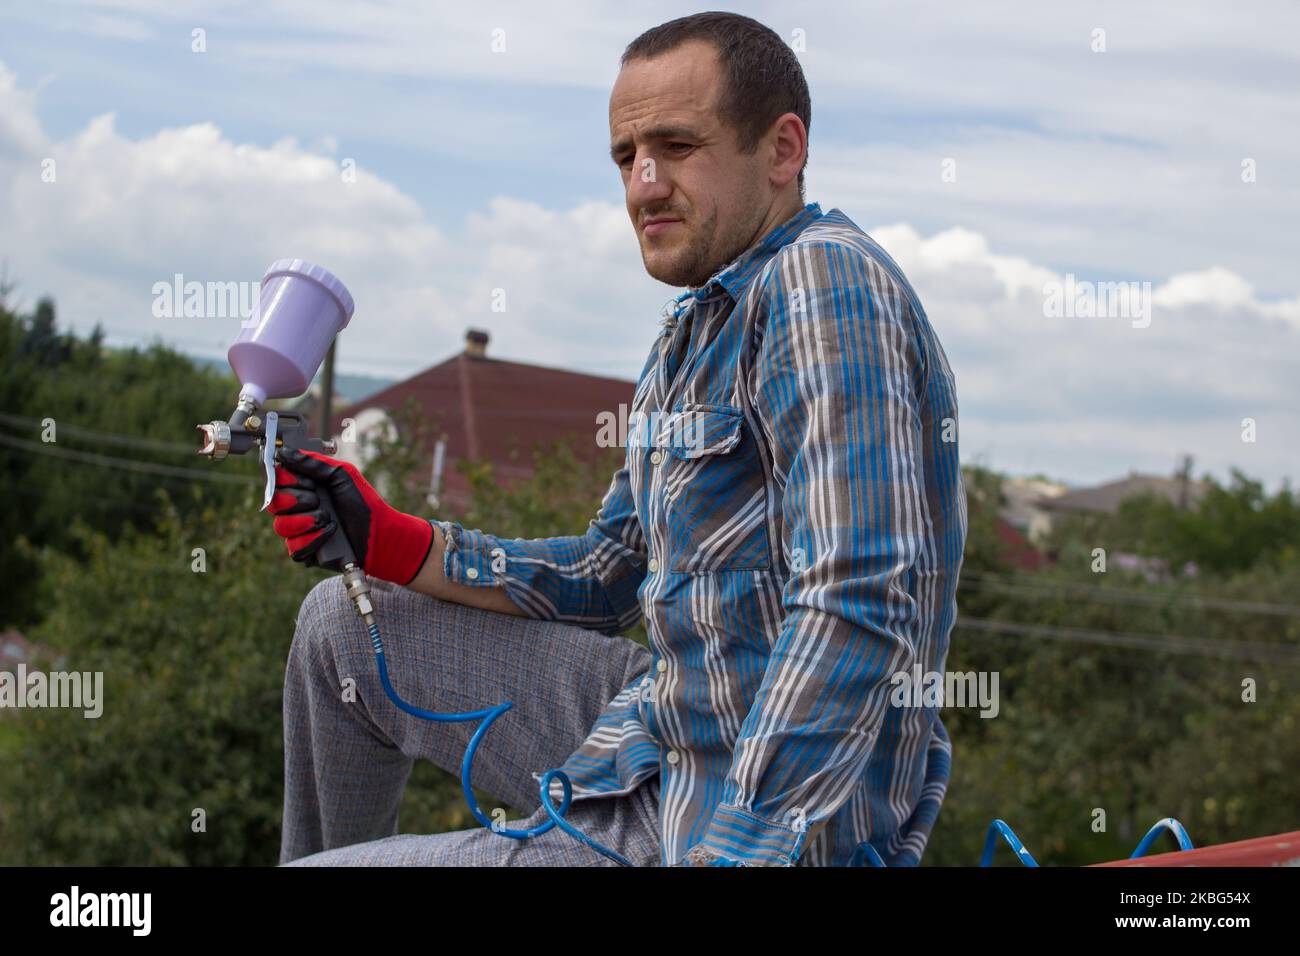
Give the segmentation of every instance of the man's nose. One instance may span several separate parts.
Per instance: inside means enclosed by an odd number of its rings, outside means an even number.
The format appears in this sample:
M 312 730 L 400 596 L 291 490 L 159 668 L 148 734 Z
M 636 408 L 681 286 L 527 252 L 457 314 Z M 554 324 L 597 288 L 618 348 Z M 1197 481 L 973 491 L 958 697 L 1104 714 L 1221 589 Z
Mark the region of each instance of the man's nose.
M 672 185 L 657 167 L 653 157 L 636 157 L 627 185 L 627 197 L 629 205 L 636 207 L 642 207 L 663 202 L 672 192 Z

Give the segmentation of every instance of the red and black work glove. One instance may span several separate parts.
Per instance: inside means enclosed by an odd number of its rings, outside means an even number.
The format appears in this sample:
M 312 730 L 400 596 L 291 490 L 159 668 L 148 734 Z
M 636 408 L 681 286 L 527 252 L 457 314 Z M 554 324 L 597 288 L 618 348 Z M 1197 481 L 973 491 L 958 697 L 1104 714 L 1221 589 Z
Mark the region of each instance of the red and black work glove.
M 353 464 L 312 452 L 282 448 L 277 451 L 276 490 L 268 509 L 275 514 L 274 531 L 286 540 L 287 549 L 294 560 L 317 567 L 314 556 L 329 536 L 340 529 L 320 507 L 319 489 L 324 489 L 331 499 L 342 530 L 351 545 L 359 566 L 373 577 L 405 585 L 415 578 L 431 550 L 434 532 L 428 520 L 400 512 L 386 503 Z

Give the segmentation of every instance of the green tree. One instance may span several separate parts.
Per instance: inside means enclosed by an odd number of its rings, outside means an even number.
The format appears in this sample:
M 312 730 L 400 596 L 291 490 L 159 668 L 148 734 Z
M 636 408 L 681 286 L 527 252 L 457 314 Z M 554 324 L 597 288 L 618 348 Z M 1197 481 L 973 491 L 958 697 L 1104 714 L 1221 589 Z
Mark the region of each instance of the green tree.
M 57 332 L 53 302 L 43 298 L 31 316 L 19 317 L 0 306 L 0 494 L 9 505 L 0 514 L 0 570 L 11 598 L 0 612 L 0 625 L 25 626 L 35 621 L 46 601 L 32 567 L 19 559 L 16 544 L 21 539 L 60 549 L 77 548 L 69 533 L 74 518 L 114 538 L 128 525 L 140 530 L 152 527 L 154 489 L 167 488 L 181 513 L 233 501 L 259 473 L 255 461 L 233 460 L 222 466 L 212 482 L 195 480 L 213 467 L 196 456 L 195 423 L 228 415 L 238 389 L 234 377 L 196 368 L 189 359 L 160 345 L 103 353 L 101 328 L 84 341 Z
M 58 334 L 52 303 L 21 317 L 4 308 L 0 291 L 0 490 L 12 504 L 0 519 L 0 571 L 11 585 L 7 614 L 54 657 L 40 666 L 104 673 L 104 713 L 96 721 L 62 709 L 0 714 L 0 863 L 271 864 L 277 859 L 282 795 L 281 695 L 284 663 L 301 600 L 324 573 L 292 564 L 259 506 L 258 467 L 250 457 L 215 465 L 149 442 L 188 443 L 195 422 L 227 414 L 237 389 L 233 378 L 201 370 L 164 348 L 105 352 L 97 334 L 84 341 Z M 1300 617 L 1293 605 L 1300 586 L 1297 503 L 1288 486 L 1274 496 L 1240 473 L 1188 510 L 1154 497 L 1126 502 L 1116 517 L 1063 521 L 1050 542 L 1058 563 L 1031 574 L 1011 565 L 998 524 L 1001 477 L 987 468 L 967 468 L 969 532 L 948 670 L 999 672 L 999 716 L 987 721 L 972 710 L 944 710 L 954 749 L 953 779 L 925 859 L 928 865 L 972 864 L 992 818 L 1007 819 L 1044 864 L 1075 864 L 1124 857 L 1156 818 L 1174 814 L 1201 845 L 1295 829 L 1300 719 Z M 533 448 L 533 478 L 509 484 L 483 462 L 456 462 L 473 491 L 469 507 L 436 515 L 506 536 L 581 534 L 595 514 L 621 453 L 591 458 L 566 447 Z M 428 516 L 423 457 L 442 425 L 401 409 L 366 472 L 401 509 Z M 401 820 L 404 832 L 428 832 L 474 825 L 453 776 L 421 761 L 408 784 Z M 1159 582 L 1117 569 L 1094 574 L 1090 554 L 1097 547 L 1158 557 L 1175 570 L 1192 561 L 1199 573 Z M 237 475 L 239 485 L 155 476 L 85 455 Z M 50 416 L 59 424 L 58 454 L 42 454 L 35 425 Z M 1183 653 L 1186 637 L 1219 642 L 1221 654 Z M 1125 647 L 1114 635 L 1156 637 L 1155 647 Z M 206 832 L 194 830 L 194 810 L 205 810 Z M 1106 811 L 1106 830 L 1092 828 L 1097 809 Z
M 944 711 L 954 746 L 953 779 L 926 858 L 927 864 L 971 864 L 978 859 L 984 831 L 995 816 L 1008 820 L 1043 864 L 1079 864 L 1127 856 L 1147 828 L 1163 815 L 1178 817 L 1199 846 L 1293 829 L 1300 786 L 1286 767 L 1295 765 L 1300 614 L 1293 604 L 1300 587 L 1300 564 L 1283 549 L 1261 548 L 1270 538 L 1253 521 L 1233 522 L 1234 503 L 1259 494 L 1241 482 L 1235 491 L 1212 497 L 1199 509 L 1181 512 L 1156 497 L 1126 502 L 1122 519 L 1065 522 L 1053 536 L 1059 563 L 1036 573 L 988 574 L 966 580 L 947 665 L 950 670 L 986 670 L 1000 673 L 1000 714 L 987 722 L 970 711 Z M 1148 529 L 1176 525 L 1202 549 L 1199 574 L 1158 583 L 1115 568 L 1095 574 L 1090 553 L 1095 546 L 1118 552 L 1146 541 L 1148 554 L 1175 563 L 1190 554 Z M 1108 644 L 972 627 L 972 618 L 1040 629 L 1074 628 L 1096 635 Z M 1224 642 L 1222 656 L 1175 652 L 1186 637 Z M 1165 646 L 1129 648 L 1106 636 L 1135 634 L 1156 638 Z M 1246 644 L 1277 648 L 1276 661 L 1229 649 Z M 1253 703 L 1243 699 L 1247 679 L 1258 684 Z M 1093 830 L 1096 810 L 1106 813 L 1106 830 Z M 1016 866 L 1010 852 L 1001 847 L 999 861 Z

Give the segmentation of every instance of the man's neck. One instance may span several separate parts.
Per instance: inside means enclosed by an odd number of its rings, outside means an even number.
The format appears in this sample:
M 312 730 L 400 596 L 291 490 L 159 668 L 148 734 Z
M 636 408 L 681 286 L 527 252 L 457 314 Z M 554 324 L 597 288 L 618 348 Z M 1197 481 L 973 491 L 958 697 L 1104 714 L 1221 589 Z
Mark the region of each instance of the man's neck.
M 784 224 L 801 212 L 807 204 L 796 193 L 793 197 L 772 206 L 744 249 L 713 272 L 714 276 L 719 271 L 745 255 L 756 247 L 758 243 L 774 229 Z M 704 283 L 698 284 L 689 284 L 685 287 L 690 291 L 698 290 Z
M 750 248 L 775 228 L 785 223 L 802 211 L 806 205 L 797 193 L 782 202 L 775 204 L 754 236 L 750 244 Z

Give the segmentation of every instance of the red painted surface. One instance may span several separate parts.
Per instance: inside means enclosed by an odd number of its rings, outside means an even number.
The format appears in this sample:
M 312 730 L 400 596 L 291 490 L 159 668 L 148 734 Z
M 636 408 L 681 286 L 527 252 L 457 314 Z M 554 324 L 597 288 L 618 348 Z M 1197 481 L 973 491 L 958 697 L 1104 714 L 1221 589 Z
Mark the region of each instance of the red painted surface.
M 1013 567 L 1023 570 L 1032 571 L 1040 569 L 1049 563 L 1047 556 L 1033 547 L 1022 533 L 999 516 L 996 520 L 996 532 L 1003 545 L 1003 556 Z
M 1186 851 L 1174 851 L 1132 859 L 1096 864 L 1105 867 L 1181 867 L 1185 866 L 1222 867 L 1300 866 L 1300 830 L 1231 843 L 1204 847 Z
M 330 434 L 337 434 L 342 420 L 372 406 L 394 412 L 410 397 L 417 402 L 436 431 L 425 451 L 424 475 L 429 475 L 437 433 L 446 437 L 446 449 L 443 500 L 449 504 L 464 505 L 469 487 L 454 466 L 459 458 L 481 458 L 494 464 L 498 478 L 509 484 L 533 474 L 531 450 L 535 442 L 545 446 L 557 441 L 567 441 L 580 458 L 593 458 L 602 452 L 597 443 L 599 413 L 608 412 L 621 422 L 620 405 L 630 406 L 635 390 L 635 382 L 482 357 L 461 354 L 336 412 Z

